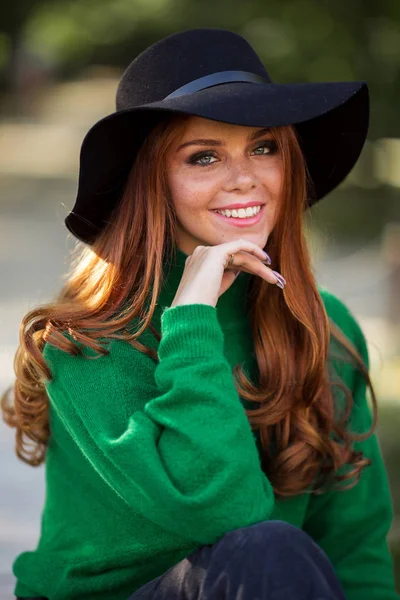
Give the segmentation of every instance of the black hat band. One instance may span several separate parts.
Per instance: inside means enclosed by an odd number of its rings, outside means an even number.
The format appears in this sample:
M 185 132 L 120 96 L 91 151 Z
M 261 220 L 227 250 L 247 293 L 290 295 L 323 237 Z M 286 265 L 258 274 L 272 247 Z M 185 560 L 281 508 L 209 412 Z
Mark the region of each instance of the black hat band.
M 269 83 L 269 81 L 258 75 L 250 72 L 240 71 L 224 71 L 211 74 L 192 81 L 179 88 L 164 98 L 164 100 L 196 92 L 220 84 L 232 82 L 249 82 L 262 84 Z

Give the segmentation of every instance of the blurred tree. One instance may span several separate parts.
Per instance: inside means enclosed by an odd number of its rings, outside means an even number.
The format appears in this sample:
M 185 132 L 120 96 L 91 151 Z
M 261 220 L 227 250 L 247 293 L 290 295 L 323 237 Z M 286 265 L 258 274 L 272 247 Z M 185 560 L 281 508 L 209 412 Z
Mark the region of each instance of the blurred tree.
M 2 53 L 3 75 L 3 84 L 9 89 L 13 89 L 14 85 L 13 73 L 15 72 L 15 65 L 19 44 L 23 36 L 23 27 L 37 4 L 35 0 L 19 0 L 18 2 L 10 3 L 0 3 L 0 30 L 3 35 Z
M 175 31 L 196 27 L 221 27 L 230 29 L 243 35 L 255 46 L 275 81 L 302 81 L 367 80 L 371 88 L 372 112 L 370 139 L 383 136 L 400 136 L 400 121 L 397 117 L 397 102 L 400 92 L 400 4 L 397 0 L 351 0 L 271 0 L 266 4 L 264 0 L 154 0 L 60 0 L 56 1 L 18 0 L 13 3 L 3 3 L 0 9 L 0 31 L 9 36 L 11 48 L 15 48 L 22 37 L 32 52 L 54 65 L 60 78 L 75 76 L 88 65 L 95 63 L 124 67 L 144 48 L 158 39 Z
M 34 16 L 39 4 L 36 0 L 18 0 L 8 3 L 0 3 L 0 90 L 7 90 L 11 95 L 11 101 L 10 105 L 14 104 L 17 110 L 20 103 L 20 88 L 25 89 L 20 84 L 21 78 L 30 79 L 26 74 L 30 67 L 34 71 L 36 61 L 35 57 L 30 54 L 29 49 L 25 47 L 26 37 L 26 28 Z M 53 3 L 62 2 L 65 0 L 53 0 Z

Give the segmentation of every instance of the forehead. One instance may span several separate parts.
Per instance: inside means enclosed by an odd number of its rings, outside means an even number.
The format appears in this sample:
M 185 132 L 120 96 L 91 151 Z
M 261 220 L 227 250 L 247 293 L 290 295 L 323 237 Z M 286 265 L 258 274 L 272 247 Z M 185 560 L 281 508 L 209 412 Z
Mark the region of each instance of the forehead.
M 190 116 L 185 120 L 182 132 L 182 141 L 194 137 L 215 137 L 224 138 L 234 136 L 239 136 L 248 137 L 252 132 L 260 129 L 260 127 L 251 127 L 233 124 L 217 121 L 195 116 Z

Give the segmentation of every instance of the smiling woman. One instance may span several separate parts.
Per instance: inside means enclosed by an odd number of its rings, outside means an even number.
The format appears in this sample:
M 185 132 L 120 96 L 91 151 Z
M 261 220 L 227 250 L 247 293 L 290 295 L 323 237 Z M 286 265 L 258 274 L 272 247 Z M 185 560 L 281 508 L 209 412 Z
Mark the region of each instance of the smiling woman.
M 213 121 L 197 117 L 189 117 L 185 119 L 182 137 L 177 143 L 172 145 L 167 155 L 168 184 L 171 191 L 178 222 L 179 246 L 189 256 L 197 245 L 215 245 L 244 235 L 262 248 L 266 245 L 275 223 L 283 179 L 283 162 L 275 137 L 285 132 L 272 134 L 270 128 L 253 128 Z M 255 216 L 236 212 L 239 208 L 260 207 Z M 215 212 L 227 209 L 237 209 L 220 216 Z M 200 152 L 197 147 L 202 146 L 206 148 Z
M 377 403 L 368 372 L 368 355 L 364 335 L 345 305 L 315 282 L 302 222 L 305 210 L 337 186 L 351 170 L 364 144 L 368 126 L 368 94 L 365 82 L 273 85 L 252 47 L 239 35 L 219 29 L 200 29 L 174 34 L 150 47 L 130 64 L 117 89 L 117 111 L 95 124 L 82 142 L 78 198 L 66 221 L 67 228 L 87 246 L 80 247 L 68 278 L 54 301 L 29 312 L 23 319 L 15 364 L 14 403 L 3 396 L 3 416 L 16 430 L 17 455 L 32 466 L 45 462 L 47 490 L 38 548 L 20 554 L 14 564 L 17 598 L 47 598 L 51 600 L 230 600 L 278 597 L 282 600 L 399 600 L 394 588 L 392 564 L 386 537 L 393 516 L 387 478 L 376 436 Z M 253 218 L 237 206 L 261 207 Z M 365 397 L 368 386 L 373 400 L 373 414 Z M 217 67 L 213 48 L 219 47 Z

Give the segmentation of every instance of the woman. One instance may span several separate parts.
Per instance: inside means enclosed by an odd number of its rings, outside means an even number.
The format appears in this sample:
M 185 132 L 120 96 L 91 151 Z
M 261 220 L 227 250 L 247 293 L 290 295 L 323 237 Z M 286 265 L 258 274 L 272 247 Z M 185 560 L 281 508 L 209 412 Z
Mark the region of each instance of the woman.
M 354 166 L 365 141 L 368 124 L 368 89 L 364 82 L 274 85 L 258 57 L 242 36 L 220 29 L 199 29 L 174 34 L 149 47 L 127 68 L 117 89 L 117 111 L 94 125 L 83 141 L 77 202 L 65 221 L 69 230 L 86 244 L 62 290 L 54 303 L 30 312 L 22 322 L 21 346 L 17 352 L 14 408 L 4 405 L 5 418 L 17 429 L 17 456 L 35 466 L 45 460 L 47 489 L 39 547 L 20 555 L 14 564 L 18 598 L 80 599 L 308 599 L 395 600 L 392 563 L 385 538 L 393 516 L 387 478 L 375 433 L 376 401 L 368 374 L 368 358 L 364 335 L 348 309 L 333 295 L 317 286 L 312 272 L 302 225 L 304 210 L 337 186 Z M 372 419 L 366 399 L 368 384 L 375 405 Z M 237 204 L 256 208 L 233 210 Z

